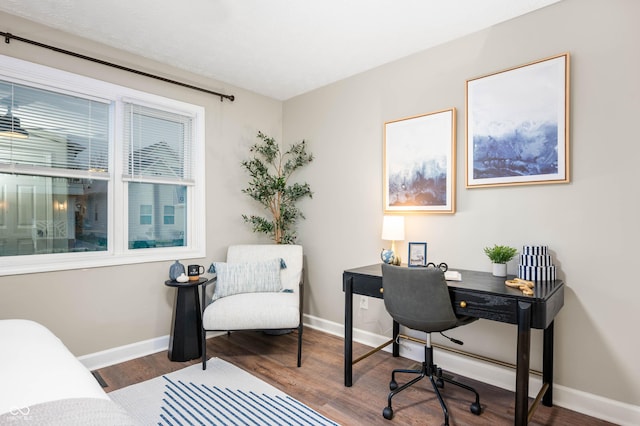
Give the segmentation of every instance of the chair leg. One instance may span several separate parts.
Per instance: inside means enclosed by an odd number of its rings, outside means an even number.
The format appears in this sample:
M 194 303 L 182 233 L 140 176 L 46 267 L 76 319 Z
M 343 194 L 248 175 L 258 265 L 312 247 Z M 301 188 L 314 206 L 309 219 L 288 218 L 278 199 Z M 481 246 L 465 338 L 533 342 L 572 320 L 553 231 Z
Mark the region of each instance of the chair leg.
M 425 346 L 425 358 L 428 364 L 427 368 L 428 374 L 433 384 L 442 406 L 445 417 L 445 424 L 448 424 L 448 411 L 442 399 L 439 390 L 435 388 L 442 388 L 444 385 L 444 381 L 470 391 L 474 393 L 475 397 L 475 401 L 470 406 L 470 411 L 476 415 L 481 415 L 481 407 L 478 392 L 472 387 L 449 378 L 444 377 L 442 373 L 442 369 L 437 366 L 433 361 L 433 349 L 429 344 Z
M 403 385 L 398 388 L 392 389 L 388 396 L 388 402 L 387 406 L 383 410 L 383 417 L 388 420 L 392 419 L 393 415 L 392 402 L 392 398 L 396 395 L 417 382 L 426 377 L 426 367 L 424 363 L 422 370 L 404 370 L 400 369 L 392 371 L 392 379 L 391 384 L 395 383 L 395 379 L 394 376 L 396 372 L 403 373 L 420 373 L 419 375 Z M 390 389 L 392 386 L 390 383 Z
M 297 363 L 297 367 L 301 367 L 301 357 L 302 343 L 303 325 L 301 321 L 298 328 L 298 342 Z
M 475 401 L 471 404 L 470 409 L 471 412 L 476 415 L 480 415 L 481 409 L 480 401 L 478 392 L 472 387 L 470 386 L 445 377 L 440 377 L 440 379 L 446 382 L 470 391 L 475 394 Z
M 207 362 L 206 353 L 206 330 L 202 329 L 202 337 L 201 335 L 202 341 L 202 369 L 206 371 L 206 360 Z
M 420 370 L 410 369 L 395 369 L 392 371 L 390 384 L 389 385 L 390 390 L 394 390 L 398 388 L 397 382 L 395 378 L 396 373 L 413 374 L 417 374 L 419 375 L 424 373 L 422 372 L 424 372 L 426 376 L 426 371 L 424 368 Z
M 430 381 L 441 406 L 444 416 L 444 425 L 447 426 L 449 425 L 449 416 L 448 409 L 445 402 L 444 401 L 439 390 L 439 386 L 438 385 L 434 379 L 433 376 L 429 376 Z

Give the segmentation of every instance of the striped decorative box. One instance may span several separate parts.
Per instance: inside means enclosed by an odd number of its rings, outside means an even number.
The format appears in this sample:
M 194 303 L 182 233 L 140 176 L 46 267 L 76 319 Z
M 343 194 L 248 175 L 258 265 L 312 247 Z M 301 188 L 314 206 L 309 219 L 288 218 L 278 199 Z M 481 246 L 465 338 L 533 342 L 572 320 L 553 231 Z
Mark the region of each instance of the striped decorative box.
M 518 276 L 519 278 L 536 282 L 552 281 L 556 279 L 556 268 L 553 264 L 552 256 L 548 254 L 548 246 L 540 245 L 524 245 L 520 257 L 520 263 L 518 269 Z
M 533 266 L 519 265 L 518 270 L 518 276 L 519 278 L 536 282 L 551 281 L 556 280 L 556 267 L 552 265 L 553 266 Z
M 540 245 L 527 245 L 523 246 L 522 254 L 525 255 L 547 255 L 548 253 L 548 246 Z
M 531 266 L 552 266 L 553 264 L 552 257 L 549 255 L 526 255 L 524 254 L 520 256 L 520 265 Z

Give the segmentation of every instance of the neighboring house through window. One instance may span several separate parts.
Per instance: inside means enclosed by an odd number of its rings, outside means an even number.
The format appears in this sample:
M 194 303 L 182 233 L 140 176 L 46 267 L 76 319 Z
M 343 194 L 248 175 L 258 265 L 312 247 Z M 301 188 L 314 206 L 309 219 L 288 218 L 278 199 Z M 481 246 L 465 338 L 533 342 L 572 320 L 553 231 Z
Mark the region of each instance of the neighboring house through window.
M 152 214 L 152 207 L 154 207 L 150 204 L 144 204 L 140 205 L 140 219 L 139 224 L 142 225 L 152 225 L 152 219 L 153 215 Z
M 202 107 L 173 100 L 22 61 L 0 55 L 0 275 L 8 274 L 204 256 L 204 114 Z
M 167 225 L 175 225 L 175 206 L 171 205 L 165 205 L 164 208 L 164 224 Z

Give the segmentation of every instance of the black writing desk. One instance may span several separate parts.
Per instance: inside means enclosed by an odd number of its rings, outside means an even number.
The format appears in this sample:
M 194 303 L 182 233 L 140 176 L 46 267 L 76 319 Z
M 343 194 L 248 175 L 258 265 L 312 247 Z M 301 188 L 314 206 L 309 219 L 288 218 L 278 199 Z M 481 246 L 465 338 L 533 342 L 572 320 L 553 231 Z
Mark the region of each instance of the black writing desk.
M 530 342 L 531 328 L 544 329 L 543 344 L 543 386 L 536 400 L 536 404 L 542 397 L 542 403 L 547 406 L 552 406 L 553 361 L 553 320 L 564 304 L 564 284 L 560 280 L 536 284 L 534 296 L 524 296 L 521 291 L 504 286 L 505 278 L 494 277 L 491 273 L 465 270 L 458 270 L 462 275 L 462 282 L 448 281 L 452 303 L 455 313 L 504 323 L 517 324 L 516 384 L 515 401 L 515 425 L 526 425 L 529 417 L 528 401 Z M 352 386 L 352 377 L 353 355 L 352 350 L 353 328 L 353 294 L 383 298 L 381 264 L 377 264 L 343 271 L 343 290 L 345 294 L 345 349 L 344 380 L 347 387 Z M 399 329 L 398 324 L 394 320 L 393 329 L 394 343 Z M 393 356 L 399 356 L 398 344 L 393 343 Z

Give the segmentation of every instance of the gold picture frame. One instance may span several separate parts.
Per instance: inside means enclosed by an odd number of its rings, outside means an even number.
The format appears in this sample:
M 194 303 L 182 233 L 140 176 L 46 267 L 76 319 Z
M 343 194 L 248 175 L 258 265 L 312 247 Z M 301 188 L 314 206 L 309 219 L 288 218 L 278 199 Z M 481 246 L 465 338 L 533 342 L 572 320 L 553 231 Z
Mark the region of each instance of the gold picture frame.
M 465 170 L 467 188 L 548 183 L 566 183 L 570 181 L 569 140 L 569 54 L 565 53 L 466 81 L 466 132 L 465 145 L 466 149 Z
M 384 124 L 383 171 L 384 213 L 455 213 L 456 161 L 456 108 L 442 110 L 386 122 Z

